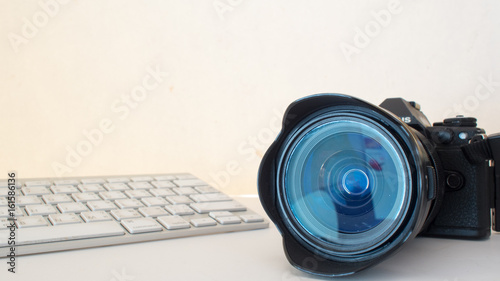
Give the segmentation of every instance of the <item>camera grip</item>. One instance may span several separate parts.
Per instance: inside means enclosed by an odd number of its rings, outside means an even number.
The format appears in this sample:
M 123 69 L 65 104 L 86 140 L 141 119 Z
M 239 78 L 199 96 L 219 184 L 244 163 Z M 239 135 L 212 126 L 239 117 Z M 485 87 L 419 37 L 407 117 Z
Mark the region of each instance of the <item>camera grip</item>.
M 500 216 L 496 214 L 497 212 L 497 207 L 500 208 L 500 134 L 493 134 L 487 138 L 492 157 L 494 161 L 494 174 L 495 172 L 494 181 L 495 181 L 493 191 L 493 207 L 492 205 L 493 210 L 492 215 L 493 213 L 492 228 L 496 231 L 500 231 Z
M 491 185 L 488 181 L 492 176 L 492 172 L 486 160 L 473 166 L 459 147 L 452 149 L 448 148 L 442 149 L 438 148 L 437 153 L 442 161 L 444 170 L 461 174 L 465 180 L 463 186 L 455 190 L 449 189 L 445 192 L 443 202 L 439 212 L 434 220 L 421 235 L 427 236 L 457 238 L 480 239 L 489 237 L 490 233 L 490 191 L 488 190 Z

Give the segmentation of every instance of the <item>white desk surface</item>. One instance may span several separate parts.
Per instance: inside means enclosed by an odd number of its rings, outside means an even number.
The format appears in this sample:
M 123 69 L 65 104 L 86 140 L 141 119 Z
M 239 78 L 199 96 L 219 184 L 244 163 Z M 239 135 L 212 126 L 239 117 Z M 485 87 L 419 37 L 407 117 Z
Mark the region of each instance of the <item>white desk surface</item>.
M 249 231 L 133 244 L 18 257 L 16 274 L 7 272 L 6 259 L 0 259 L 0 281 L 31 280 L 148 281 L 153 280 L 271 280 L 293 281 L 324 279 L 303 273 L 290 266 L 283 253 L 281 236 L 271 223 L 269 229 Z M 495 234 L 487 241 L 469 241 L 423 238 L 418 238 L 411 241 L 396 255 L 376 266 L 359 274 L 346 278 L 337 278 L 336 280 L 429 280 L 449 281 L 470 280 L 500 280 L 500 274 L 495 271 L 500 269 L 500 234 Z M 257 198 L 237 198 L 236 199 L 261 214 L 265 214 Z

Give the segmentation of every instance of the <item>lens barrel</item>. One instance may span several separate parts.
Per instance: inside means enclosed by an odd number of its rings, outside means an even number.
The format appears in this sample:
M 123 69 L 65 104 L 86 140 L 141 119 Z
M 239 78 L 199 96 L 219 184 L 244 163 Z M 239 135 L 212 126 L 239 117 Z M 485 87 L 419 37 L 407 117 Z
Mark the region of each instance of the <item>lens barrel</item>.
M 432 155 L 422 136 L 391 113 L 379 107 L 349 96 L 337 94 L 318 94 L 301 99 L 291 104 L 285 113 L 282 130 L 263 158 L 259 171 L 258 183 L 260 200 L 264 208 L 283 236 L 285 253 L 291 264 L 301 270 L 323 276 L 340 276 L 354 273 L 379 263 L 399 249 L 404 242 L 418 235 L 430 213 L 434 198 L 428 194 L 429 167 L 433 167 Z

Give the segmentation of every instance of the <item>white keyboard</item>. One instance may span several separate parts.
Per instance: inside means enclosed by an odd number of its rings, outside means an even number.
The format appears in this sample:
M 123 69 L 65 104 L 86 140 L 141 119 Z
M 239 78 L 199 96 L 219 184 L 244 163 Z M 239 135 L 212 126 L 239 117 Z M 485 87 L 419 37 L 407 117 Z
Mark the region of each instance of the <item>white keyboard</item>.
M 243 205 L 190 174 L 170 174 L 166 175 L 127 176 L 87 178 L 39 179 L 16 179 L 15 207 L 10 204 L 8 181 L 0 181 L 0 252 L 5 254 L 12 245 L 9 241 L 15 241 L 16 255 L 23 255 L 102 246 L 220 233 L 267 228 L 269 224 L 267 220 L 248 209 Z

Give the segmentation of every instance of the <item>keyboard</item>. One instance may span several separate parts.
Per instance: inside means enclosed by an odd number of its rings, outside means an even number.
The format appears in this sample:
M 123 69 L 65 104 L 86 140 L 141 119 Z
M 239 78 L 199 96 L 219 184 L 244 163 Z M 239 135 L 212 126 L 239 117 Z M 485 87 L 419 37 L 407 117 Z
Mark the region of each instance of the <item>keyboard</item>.
M 67 250 L 141 242 L 267 228 L 269 221 L 191 174 L 145 175 L 77 178 L 39 179 L 16 179 L 16 189 L 5 180 L 0 181 L 0 253 L 7 253 L 15 240 L 16 256 Z M 14 201 L 12 197 L 11 189 L 15 189 Z

